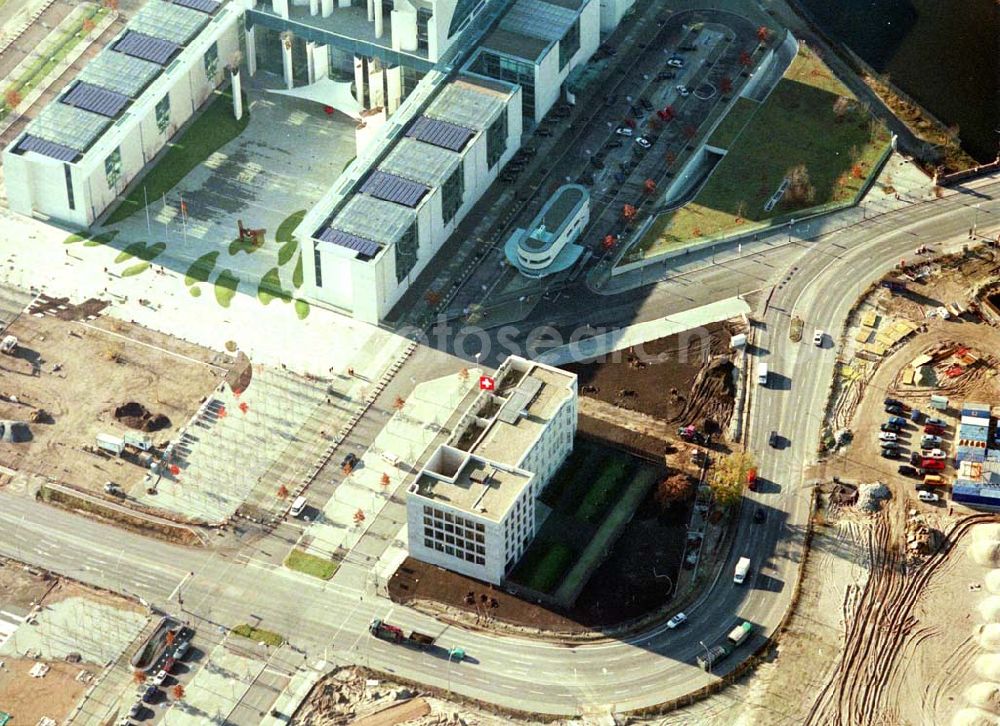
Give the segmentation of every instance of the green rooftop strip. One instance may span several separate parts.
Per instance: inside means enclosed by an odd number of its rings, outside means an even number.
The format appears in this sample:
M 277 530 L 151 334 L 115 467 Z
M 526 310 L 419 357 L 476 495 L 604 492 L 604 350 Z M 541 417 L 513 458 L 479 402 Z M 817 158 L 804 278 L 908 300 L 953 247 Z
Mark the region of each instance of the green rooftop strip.
M 890 136 L 886 127 L 870 116 L 812 51 L 802 47 L 783 78 L 744 126 L 738 118 L 717 128 L 712 140 L 719 146 L 732 144 L 694 200 L 679 209 L 659 216 L 622 262 L 628 262 L 697 243 L 700 239 L 735 231 L 744 225 L 749 229 L 828 205 L 852 203 L 888 147 Z M 794 169 L 805 178 L 797 195 L 788 194 L 769 210 L 764 207 Z M 743 103 L 734 109 L 740 116 L 748 112 Z

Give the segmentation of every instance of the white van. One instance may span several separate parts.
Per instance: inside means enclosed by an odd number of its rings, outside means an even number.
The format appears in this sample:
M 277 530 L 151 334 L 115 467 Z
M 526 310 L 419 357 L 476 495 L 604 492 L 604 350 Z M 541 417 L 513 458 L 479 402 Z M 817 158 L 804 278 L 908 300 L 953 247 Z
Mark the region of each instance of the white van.
M 297 517 L 304 511 L 307 502 L 305 496 L 299 496 L 293 501 L 290 511 L 290 515 L 293 517 Z
M 766 386 L 768 382 L 768 366 L 766 362 L 763 362 L 758 365 L 757 379 L 760 386 Z
M 381 456 L 384 460 L 390 464 L 395 467 L 399 465 L 399 457 L 393 453 L 388 451 L 382 451 Z
M 743 584 L 749 571 L 751 562 L 748 557 L 741 557 L 735 568 L 734 579 L 734 584 Z

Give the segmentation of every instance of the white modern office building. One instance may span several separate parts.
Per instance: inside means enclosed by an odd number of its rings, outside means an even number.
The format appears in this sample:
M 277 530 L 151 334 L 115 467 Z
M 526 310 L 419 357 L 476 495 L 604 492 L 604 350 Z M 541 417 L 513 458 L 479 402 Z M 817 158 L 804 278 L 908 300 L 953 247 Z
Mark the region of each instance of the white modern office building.
M 238 28 L 243 9 L 237 4 L 225 4 L 212 0 L 149 0 L 114 40 L 94 58 L 54 101 L 50 102 L 3 153 L 4 177 L 10 209 L 22 214 L 38 216 L 82 227 L 89 226 L 122 192 L 131 181 L 228 76 L 227 65 L 239 59 L 240 44 Z M 237 91 L 233 98 L 237 105 L 241 96 Z
M 602 33 L 610 33 L 615 29 L 634 4 L 635 0 L 600 0 L 600 28 Z
M 376 324 L 400 298 L 520 146 L 521 131 L 520 89 L 515 85 L 462 74 L 443 88 L 425 109 L 407 124 L 379 160 L 368 166 L 350 192 L 336 200 L 322 201 L 307 214 L 297 233 L 314 248 L 305 257 L 305 277 L 313 298 Z
M 501 583 L 526 550 L 536 533 L 536 499 L 571 451 L 577 425 L 577 380 L 574 374 L 512 355 L 496 371 L 494 391 L 482 390 L 463 403 L 464 413 L 449 440 L 437 449 L 409 489 L 407 499 L 408 544 L 411 557 L 494 584 Z
M 563 81 L 576 66 L 589 60 L 600 44 L 600 0 L 516 0 L 511 8 L 481 41 L 465 66 L 467 70 L 496 79 L 519 84 L 523 92 L 522 107 L 524 115 L 532 124 L 540 122 L 559 99 Z
M 505 254 L 509 263 L 527 277 L 539 278 L 568 270 L 579 261 L 584 251 L 583 247 L 574 243 L 579 237 L 589 220 L 589 192 L 583 185 L 569 184 L 558 188 L 533 220 L 529 229 L 517 228 L 505 243 Z

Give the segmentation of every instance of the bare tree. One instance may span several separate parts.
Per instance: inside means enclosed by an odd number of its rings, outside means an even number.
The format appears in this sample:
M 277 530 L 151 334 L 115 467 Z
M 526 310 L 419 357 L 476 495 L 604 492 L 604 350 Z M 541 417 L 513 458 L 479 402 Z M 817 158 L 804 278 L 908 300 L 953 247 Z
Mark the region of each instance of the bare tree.
M 784 195 L 785 201 L 791 205 L 802 206 L 811 203 L 815 197 L 815 189 L 810 180 L 808 169 L 803 163 L 789 170 L 787 176 L 789 183 Z

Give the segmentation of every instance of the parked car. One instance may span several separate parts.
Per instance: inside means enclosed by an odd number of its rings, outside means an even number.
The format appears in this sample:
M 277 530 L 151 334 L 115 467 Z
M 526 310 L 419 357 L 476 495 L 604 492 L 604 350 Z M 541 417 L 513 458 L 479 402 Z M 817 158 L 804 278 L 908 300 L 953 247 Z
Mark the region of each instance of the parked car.
M 756 468 L 751 468 L 747 474 L 747 483 L 749 491 L 757 491 L 757 472 Z
M 535 132 L 538 136 L 543 137 L 551 137 L 552 133 L 551 129 L 544 127 L 539 127 Z
M 655 80 L 662 81 L 671 79 L 676 78 L 676 71 L 663 71 L 658 73 Z
M 941 436 L 929 434 L 924 434 L 921 439 L 922 444 L 929 444 L 932 446 L 937 446 L 941 444 L 942 440 Z
M 935 503 L 940 501 L 940 496 L 936 493 L 925 491 L 918 491 L 918 499 L 924 502 Z
M 893 442 L 897 441 L 897 436 L 895 433 L 883 431 L 878 434 L 879 441 L 888 442 Z
M 897 468 L 897 472 L 901 475 L 910 477 L 914 477 L 918 476 L 918 472 L 914 466 L 908 465 L 901 465 Z
M 673 68 L 684 68 L 684 59 L 676 56 L 668 58 L 667 65 Z
M 678 47 L 678 51 L 683 52 L 692 52 L 696 51 L 696 46 L 692 44 L 686 44 Z
M 635 138 L 635 143 L 645 150 L 651 148 L 652 144 L 648 139 L 642 136 L 640 136 Z
M 644 98 L 639 98 L 639 102 L 643 109 L 647 111 L 652 111 L 654 107 L 652 103 L 648 99 Z
M 614 139 L 610 141 L 605 145 L 605 149 L 611 149 L 620 148 L 623 144 L 622 139 Z
M 911 451 L 909 459 L 910 464 L 915 467 L 920 465 L 922 458 L 919 451 Z
M 151 683 L 155 686 L 162 686 L 167 678 L 168 674 L 166 670 L 160 669 L 151 680 Z
M 941 426 L 928 424 L 924 426 L 923 430 L 925 434 L 940 435 L 945 434 L 945 429 Z
M 620 126 L 616 129 L 615 133 L 621 136 L 631 137 L 635 134 L 632 129 L 626 126 Z
M 138 718 L 144 711 L 144 707 L 141 701 L 137 701 L 130 706 L 128 713 L 128 717 L 133 718 Z
M 886 449 L 898 449 L 900 448 L 899 444 L 895 441 L 881 441 L 880 444 L 881 448 Z
M 353 468 L 358 464 L 359 458 L 353 453 L 348 453 L 343 459 L 341 464 L 341 468 L 349 467 Z
M 903 407 L 903 403 L 896 399 L 890 397 L 886 397 L 883 402 L 884 406 L 894 406 Z
M 898 416 L 890 416 L 887 422 L 902 428 L 906 426 L 906 419 L 902 417 Z
M 682 625 L 686 622 L 687 618 L 686 614 L 682 612 L 678 613 L 669 620 L 667 624 L 667 628 L 674 629 Z
M 882 447 L 881 450 L 881 456 L 884 458 L 894 459 L 899 457 L 900 453 L 899 449 L 894 447 Z
M 946 452 L 938 448 L 934 448 L 924 454 L 924 456 L 933 459 L 946 459 L 947 455 Z
M 142 702 L 147 703 L 152 703 L 157 697 L 159 693 L 159 689 L 154 685 L 150 684 L 144 691 L 141 698 Z
M 173 656 L 176 660 L 183 660 L 183 658 L 188 651 L 190 646 L 189 641 L 181 641 L 176 647 L 174 651 Z
M 914 408 L 911 411 L 909 416 L 910 420 L 917 423 L 921 420 L 922 414 L 919 409 Z
M 946 428 L 948 424 L 945 420 L 938 418 L 928 418 L 925 422 L 926 425 L 935 426 Z
M 769 435 L 768 444 L 773 448 L 777 448 L 779 441 L 779 437 L 777 431 L 772 430 Z
M 688 88 L 684 85 L 676 85 L 676 90 L 681 97 L 687 97 L 690 92 Z
M 900 427 L 897 425 L 890 422 L 886 422 L 880 426 L 880 430 L 884 432 L 898 432 Z

